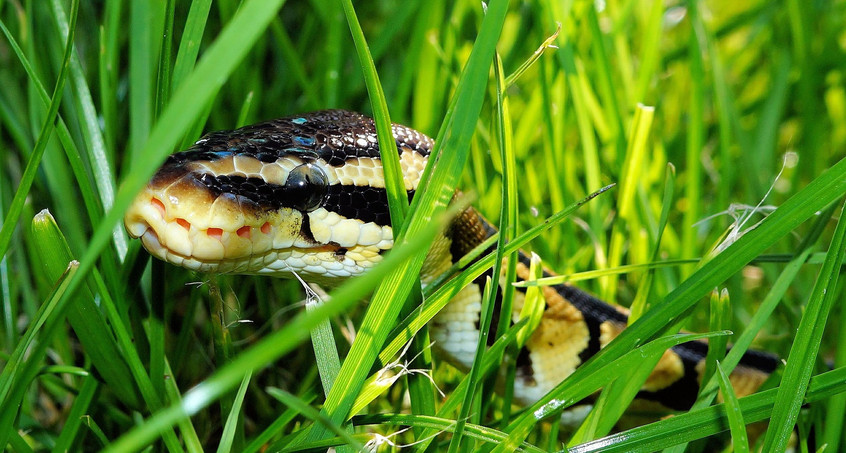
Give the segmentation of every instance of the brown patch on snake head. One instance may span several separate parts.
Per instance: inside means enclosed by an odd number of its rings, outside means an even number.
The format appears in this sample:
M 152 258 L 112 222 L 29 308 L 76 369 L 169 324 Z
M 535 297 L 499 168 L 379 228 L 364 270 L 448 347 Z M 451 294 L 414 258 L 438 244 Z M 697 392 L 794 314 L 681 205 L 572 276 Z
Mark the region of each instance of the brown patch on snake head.
M 173 209 L 183 206 L 191 206 L 194 212 L 202 212 L 210 209 L 217 197 L 206 189 L 205 191 L 205 186 L 198 180 L 194 174 L 184 174 L 171 180 L 170 179 L 175 174 L 175 170 L 173 174 L 168 173 L 165 177 L 169 180 L 166 184 L 162 184 L 165 188 L 162 199 L 159 201 L 168 207 L 168 212 Z M 158 181 L 165 181 L 164 178 Z
M 185 176 L 190 172 L 183 163 L 166 163 L 155 173 L 150 182 L 151 187 L 163 188 L 171 184 L 180 178 Z

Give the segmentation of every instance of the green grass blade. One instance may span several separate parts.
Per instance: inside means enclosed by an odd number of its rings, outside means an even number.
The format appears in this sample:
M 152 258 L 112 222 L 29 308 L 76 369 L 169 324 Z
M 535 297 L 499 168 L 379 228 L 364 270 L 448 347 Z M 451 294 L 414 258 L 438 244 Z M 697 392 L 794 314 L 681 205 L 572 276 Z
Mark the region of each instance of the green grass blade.
M 100 108 L 99 112 L 102 116 L 103 122 L 103 132 L 107 150 L 111 162 L 116 162 L 117 156 L 116 146 L 118 130 L 117 126 L 119 113 L 116 93 L 118 81 L 119 52 L 120 48 L 119 41 L 122 28 L 121 15 L 124 2 L 112 0 L 106 3 L 103 13 L 103 23 L 100 28 L 99 39 L 100 37 L 99 48 L 100 54 L 98 72 L 99 80 Z
M 702 51 L 700 44 L 703 38 L 704 30 L 700 9 L 700 3 L 696 0 L 689 0 L 686 2 L 692 26 L 688 38 L 690 58 L 691 85 L 689 102 L 686 111 L 689 116 L 687 123 L 686 140 L 686 156 L 685 160 L 688 166 L 685 170 L 686 178 L 684 182 L 684 197 L 688 202 L 683 217 L 681 258 L 692 258 L 696 256 L 696 237 L 698 230 L 695 224 L 699 221 L 702 215 L 702 197 L 703 169 L 699 156 L 704 144 L 703 116 L 705 108 L 704 91 L 704 65 Z M 684 275 L 689 275 L 693 268 L 688 266 L 684 270 Z
M 657 0 L 653 0 L 651 8 L 649 8 L 648 21 L 645 27 L 644 40 L 639 58 L 640 62 L 640 70 L 638 76 L 633 100 L 636 102 L 645 102 L 648 93 L 649 87 L 654 81 L 660 63 L 661 39 L 661 34 L 663 30 L 663 19 L 665 11 L 664 2 Z
M 827 445 L 831 451 L 839 451 L 839 447 L 842 441 L 843 434 L 844 418 L 846 418 L 846 393 L 833 396 L 828 400 L 825 415 L 825 421 L 822 444 Z M 839 368 L 846 366 L 846 348 L 839 348 L 835 354 L 834 367 Z M 839 332 L 846 332 L 846 317 L 842 316 L 840 318 Z
M 324 106 L 322 97 L 317 90 L 315 81 L 310 78 L 299 55 L 298 55 L 291 38 L 288 33 L 277 20 L 271 24 L 271 29 L 276 39 L 276 44 L 279 48 L 285 62 L 290 66 L 290 70 L 293 78 L 295 78 L 300 90 L 304 93 L 307 99 L 304 107 L 308 110 L 315 110 Z
M 626 146 L 623 119 L 623 114 L 621 110 L 621 99 L 626 98 L 625 93 L 620 94 L 622 85 L 614 83 L 612 79 L 611 63 L 605 43 L 606 38 L 600 28 L 597 8 L 586 8 L 585 19 L 591 35 L 592 56 L 595 60 L 596 68 L 595 74 L 597 79 L 594 81 L 598 86 L 603 106 L 602 113 L 604 117 L 602 121 L 596 121 L 598 128 L 607 128 L 610 142 L 617 162 L 619 162 Z
M 243 453 L 255 453 L 261 451 L 277 451 L 279 447 L 272 445 L 268 448 L 267 446 L 273 437 L 277 435 L 285 427 L 290 424 L 293 419 L 300 413 L 294 409 L 289 407 L 270 424 L 270 426 L 252 440 L 244 449 Z M 311 404 L 316 397 L 313 393 L 305 396 L 300 396 L 300 400 L 306 404 Z
M 226 421 L 217 451 L 219 453 L 231 452 L 234 446 L 236 452 L 242 449 L 235 446 L 235 441 L 237 428 L 240 423 L 241 414 L 241 410 L 246 392 L 253 372 L 247 372 L 244 376 L 242 380 L 233 404 Z
M 496 112 L 496 135 L 500 150 L 501 159 L 500 163 L 503 175 L 502 192 L 503 205 L 499 223 L 499 235 L 493 269 L 501 269 L 504 257 L 504 246 L 516 233 L 517 208 L 516 187 L 516 169 L 513 145 L 513 136 L 507 98 L 505 94 L 506 89 L 501 59 L 495 54 L 494 61 L 494 74 L 497 87 Z M 472 365 L 467 379 L 468 387 L 464 394 L 463 402 L 460 406 L 453 437 L 450 442 L 448 452 L 455 453 L 459 449 L 467 420 L 478 422 L 481 416 L 478 410 L 474 410 L 474 397 L 482 395 L 479 387 L 480 369 L 487 344 L 500 284 L 488 277 L 482 291 L 483 296 L 479 323 L 479 335 Z M 513 301 L 514 287 L 505 287 L 501 296 L 500 319 L 509 320 Z M 506 272 L 506 281 L 512 281 L 516 272 L 516 256 L 511 255 Z M 509 323 L 502 321 L 496 329 L 503 332 Z M 507 403 L 510 407 L 510 396 L 506 393 Z M 537 297 L 533 300 L 537 306 Z
M 190 453 L 202 453 L 204 450 L 193 424 L 188 420 L 182 420 L 178 425 L 182 434 L 182 439 L 186 450 Z M 181 395 L 175 379 L 171 378 L 169 379 L 164 379 L 165 391 L 167 396 L 164 400 L 174 404 L 181 404 Z M 173 377 L 174 375 L 169 362 L 165 361 L 164 365 L 165 367 L 164 372 L 166 377 Z
M 299 413 L 304 415 L 308 418 L 321 424 L 329 430 L 340 437 L 348 446 L 352 447 L 361 452 L 368 452 L 363 445 L 341 426 L 335 424 L 329 419 L 316 410 L 312 408 L 295 396 L 283 390 L 271 388 L 268 393 Z
M 399 227 L 404 224 L 408 208 L 408 197 L 400 163 L 396 140 L 394 138 L 387 102 L 370 50 L 352 4 L 352 0 L 341 0 L 342 5 L 355 46 L 369 96 L 377 133 L 391 223 L 395 231 L 399 231 Z M 419 408 L 428 413 L 433 413 L 433 390 L 426 380 L 410 376 L 410 393 L 412 405 L 415 411 Z M 414 305 L 414 301 L 421 299 L 419 286 L 414 285 L 405 306 Z M 421 341 L 415 341 L 414 356 L 427 346 Z
M 492 269 L 503 269 L 503 260 L 506 260 L 505 277 L 506 281 L 516 281 L 518 258 L 518 252 L 505 253 L 505 246 L 518 234 L 518 189 L 517 162 L 512 118 L 507 94 L 508 80 L 504 78 L 504 70 L 500 56 L 496 53 L 494 63 L 496 87 L 495 138 L 498 145 L 502 175 L 502 187 L 501 191 L 502 205 L 498 225 L 499 233 L 496 246 L 496 255 Z M 501 296 L 496 296 L 500 285 L 494 280 L 495 284 L 484 308 L 477 355 L 483 354 L 483 347 L 487 344 L 491 319 L 494 314 L 496 297 L 500 298 L 499 322 L 495 329 L 498 336 L 505 333 L 510 323 L 516 288 L 509 285 L 501 289 Z M 533 331 L 537 324 L 533 326 L 534 320 L 538 322 L 543 309 L 540 297 L 533 299 L 527 296 L 525 300 L 526 306 L 534 305 L 538 310 L 531 314 L 535 316 L 522 331 Z M 503 396 L 503 426 L 510 415 L 513 393 L 512 386 L 506 386 Z M 507 366 L 505 370 L 506 375 L 513 375 L 516 371 L 516 360 L 506 359 Z M 527 62 L 523 70 L 527 69 L 543 50 L 542 46 Z M 471 420 L 476 423 L 480 422 L 482 415 L 478 410 Z M 517 357 L 515 346 L 505 351 L 512 357 Z M 459 413 L 459 425 L 466 415 Z M 543 46 L 548 45 L 555 37 L 550 37 Z M 521 74 L 518 67 L 514 80 Z M 471 388 L 476 386 L 470 380 Z
M 58 116 L 58 122 L 56 130 L 79 186 L 89 217 L 93 223 L 99 222 L 102 208 L 92 186 L 88 180 L 87 174 L 81 159 L 80 154 L 71 137 L 68 127 L 62 118 Z M 50 110 L 51 98 L 44 87 L 31 63 L 5 25 L 0 21 L 0 28 L 9 41 L 9 42 L 31 82 L 32 88 L 41 100 L 44 108 Z
M 497 285 L 488 277 L 482 290 L 482 310 L 480 326 L 480 332 L 473 360 L 467 380 L 468 384 L 466 389 L 463 393 L 463 400 L 459 407 L 459 411 L 454 432 L 448 448 L 448 453 L 458 452 L 470 412 L 474 409 L 474 399 L 479 391 L 478 384 L 482 359 L 487 342 L 487 332 L 489 331 Z
M 376 414 L 372 415 L 356 416 L 353 421 L 359 425 L 381 425 L 385 424 L 398 425 L 406 425 L 414 427 L 426 428 L 436 432 L 454 432 L 455 428 L 453 420 L 432 416 L 425 416 L 409 414 Z M 475 424 L 466 424 L 468 437 L 492 444 L 501 441 L 505 436 L 499 431 Z M 305 443 L 297 447 L 282 449 L 282 452 L 308 450 L 317 450 L 342 445 L 342 441 L 349 438 L 345 437 L 340 439 L 328 438 L 322 441 Z M 371 439 L 365 447 L 376 447 L 385 443 L 386 436 L 375 436 L 367 434 L 363 436 Z M 529 443 L 522 443 L 521 450 L 538 453 L 545 451 Z M 353 439 L 358 440 L 356 435 Z
M 709 330 L 713 331 L 727 329 L 730 327 L 730 300 L 728 290 L 724 288 L 721 292 L 716 289 L 711 293 L 710 308 Z M 706 354 L 705 369 L 702 375 L 702 382 L 707 383 L 709 379 L 713 376 L 717 368 L 718 364 L 724 360 L 726 354 L 728 338 L 721 337 L 716 338 L 709 342 L 707 356 Z M 700 389 L 704 389 L 705 385 L 700 384 Z
M 455 425 L 453 420 L 436 417 L 404 414 L 376 414 L 356 417 L 355 420 L 363 425 L 368 424 L 383 424 L 408 425 L 424 427 L 444 432 L 454 432 Z M 467 436 L 491 444 L 495 444 L 501 441 L 505 437 L 502 432 L 483 426 L 471 424 L 465 425 Z M 520 447 L 522 451 L 539 453 L 545 451 L 529 443 L 523 443 Z
M 173 48 L 175 11 L 176 4 L 175 0 L 166 0 L 164 7 L 164 20 L 161 44 L 159 52 L 159 62 L 156 75 L 156 105 L 155 115 L 158 116 L 164 108 L 171 95 L 171 87 L 173 66 L 173 62 L 171 57 Z
M 57 453 L 61 453 L 71 451 L 71 447 L 77 439 L 83 421 L 90 408 L 91 403 L 100 384 L 97 379 L 90 375 L 85 377 L 74 401 L 67 419 L 68 423 L 63 428 L 55 446 L 53 447 L 52 452 Z
M 408 200 L 397 150 L 397 145 L 392 132 L 390 117 L 383 89 L 365 38 L 354 9 L 351 0 L 341 0 L 342 5 L 358 55 L 373 110 L 386 189 L 392 225 L 403 225 L 408 207 Z
M 67 313 L 68 320 L 91 361 L 104 381 L 116 392 L 125 403 L 133 407 L 139 407 L 139 396 L 135 387 L 131 385 L 132 377 L 124 361 L 114 359 L 122 356 L 114 340 L 110 333 L 110 327 L 100 310 L 94 296 L 90 290 L 83 288 L 78 293 Z M 39 238 L 36 248 L 43 264 L 42 271 L 50 280 L 57 280 L 66 270 L 64 263 L 71 262 L 74 258 L 62 233 L 49 211 L 44 210 L 32 220 L 32 235 Z
M 736 395 L 727 374 L 718 361 L 716 365 L 716 373 L 719 378 L 721 392 L 725 400 L 726 411 L 732 438 L 732 445 L 735 451 L 739 453 L 749 453 L 748 437 L 746 431 L 746 424 Z
M 846 245 L 844 241 L 846 237 L 846 204 L 840 213 L 840 219 L 830 244 L 828 253 L 819 274 L 810 299 L 805 309 L 787 360 L 787 365 L 779 388 L 771 421 L 771 428 L 767 432 L 762 450 L 767 451 L 781 452 L 786 450 L 795 423 L 819 352 L 817 347 L 822 337 L 828 316 L 834 304 L 838 279 Z
M 744 353 L 748 350 L 754 339 L 777 306 L 782 301 L 787 290 L 798 274 L 811 252 L 811 247 L 820 236 L 832 210 L 830 209 L 825 211 L 816 221 L 811 231 L 805 238 L 798 248 L 798 255 L 787 264 L 760 305 L 754 316 L 747 325 L 740 336 L 735 340 L 731 350 L 722 361 L 722 365 L 725 370 L 732 370 L 736 367 Z M 699 397 L 691 409 L 701 409 L 709 406 L 716 396 L 719 383 L 716 376 L 712 376 L 706 385 L 702 386 Z M 684 451 L 686 444 L 681 444 L 672 451 Z
M 482 375 L 487 375 L 496 367 L 501 366 L 501 358 L 507 348 L 512 345 L 516 337 L 517 332 L 525 326 L 528 320 L 522 319 L 513 325 L 501 335 L 497 339 L 489 348 L 486 353 L 481 364 L 479 373 Z M 456 387 L 452 394 L 449 395 L 436 414 L 440 417 L 447 417 L 458 409 L 462 403 L 465 395 L 471 383 L 469 375 L 466 375 Z M 433 429 L 423 433 L 418 444 L 415 451 L 422 452 L 427 451 L 430 445 L 434 440 L 437 433 Z
M 39 309 L 34 320 L 10 357 L 8 362 L 19 366 L 5 366 L 0 374 L 0 404 L 4 409 L 0 414 L 0 444 L 6 445 L 13 431 L 13 425 L 17 416 L 27 389 L 38 373 L 40 363 L 45 357 L 51 336 L 56 334 L 64 318 L 63 313 L 68 305 L 62 297 L 68 288 L 70 280 L 78 268 L 79 263 L 74 261 L 69 263 L 67 270 L 60 278 L 47 300 Z
M 9 445 L 13 448 L 15 452 L 26 453 L 34 453 L 35 451 L 30 446 L 27 442 L 19 433 L 16 432 L 11 434 L 9 441 Z
M 191 4 L 185 23 L 184 29 L 174 64 L 171 86 L 175 89 L 179 87 L 182 81 L 189 75 L 195 64 L 198 55 L 203 34 L 207 24 L 209 12 L 211 5 L 211 0 L 193 0 Z
M 555 47 L 555 43 L 561 31 L 561 26 L 559 23 L 556 31 L 546 39 L 530 57 L 524 62 L 511 74 L 507 76 L 504 82 L 504 87 L 511 87 L 519 78 L 525 72 L 537 62 L 546 50 L 551 49 Z
M 662 240 L 666 228 L 673 199 L 673 195 L 676 175 L 675 168 L 672 164 L 667 164 L 665 174 L 665 180 L 661 211 L 658 228 L 655 234 L 654 246 L 650 262 L 650 264 L 656 263 L 660 258 Z M 651 266 L 648 271 L 638 286 L 637 292 L 630 308 L 631 312 L 629 318 L 629 323 L 636 321 L 650 306 L 649 302 L 654 276 Z
M 623 259 L 624 245 L 627 241 L 627 237 L 638 232 L 642 222 L 635 210 L 636 194 L 642 185 L 642 169 L 647 164 L 648 140 L 654 115 L 654 107 L 638 105 L 635 110 L 624 159 L 623 167 L 620 177 L 620 189 L 617 201 L 617 206 L 619 217 L 611 234 L 611 242 L 608 254 L 608 266 L 613 268 L 619 266 Z M 612 279 L 604 279 L 614 284 L 609 284 L 604 289 L 610 294 L 616 293 L 617 284 Z
M 132 348 L 133 342 L 122 321 L 115 313 L 114 303 L 98 273 L 94 272 L 96 291 L 82 290 L 68 309 L 68 319 L 98 370 L 114 392 L 120 396 L 125 404 L 139 406 L 138 389 L 149 407 L 156 409 L 161 408 L 161 400 L 143 366 L 136 350 Z M 38 251 L 47 265 L 44 270 L 51 275 L 58 275 L 61 270 L 54 264 L 68 262 L 72 259 L 68 246 L 49 213 L 45 211 L 35 217 L 33 221 L 33 235 L 40 238 Z M 165 441 L 172 450 L 180 452 L 178 440 L 173 432 L 164 433 Z M 98 307 L 93 296 L 95 292 L 100 296 L 100 307 Z M 101 306 L 107 312 L 105 320 L 100 314 Z M 109 334 L 112 330 L 117 334 L 117 340 Z M 121 360 L 114 360 L 117 356 L 128 362 L 128 366 Z M 133 380 L 138 385 L 137 389 L 132 384 Z
M 105 140 L 101 131 L 100 126 L 91 92 L 88 86 L 79 57 L 73 50 L 68 67 L 70 71 L 69 76 L 80 118 L 82 119 L 82 130 L 85 141 L 87 154 L 87 160 L 92 171 L 101 205 L 107 210 L 111 207 L 114 199 L 115 185 L 113 166 L 106 151 Z M 73 24 L 69 24 L 60 0 L 53 0 L 51 4 L 57 31 L 68 40 L 73 37 L 67 33 Z M 123 229 L 116 226 L 113 232 L 113 240 L 121 261 L 127 252 L 127 236 Z
M 129 92 L 130 119 L 129 126 L 129 159 L 133 167 L 139 158 L 144 158 L 143 147 L 148 140 L 154 123 L 156 94 L 154 83 L 157 70 L 157 56 L 161 35 L 157 31 L 161 32 L 160 24 L 156 19 L 164 16 L 157 13 L 165 8 L 165 2 L 134 2 L 129 4 L 129 26 L 132 38 L 129 48 L 129 83 L 132 88 Z
M 322 322 L 312 331 L 311 336 L 312 343 L 323 389 L 324 395 L 329 393 L 340 369 L 340 361 L 334 335 L 332 330 L 330 321 L 327 319 Z M 307 310 L 312 310 L 319 304 L 323 303 L 322 298 L 319 294 L 313 292 L 313 288 L 308 288 L 306 291 L 308 299 L 306 303 Z M 308 285 L 304 282 L 300 282 L 305 286 Z
M 13 231 L 20 218 L 25 200 L 28 194 L 45 151 L 54 126 L 54 122 L 57 115 L 69 69 L 72 52 L 78 5 L 78 1 L 74 1 L 72 5 L 71 16 L 62 65 L 53 93 L 48 111 L 43 122 L 35 147 L 31 155 L 12 202 L 5 216 L 3 224 L 0 230 L 0 257 L 6 256 Z

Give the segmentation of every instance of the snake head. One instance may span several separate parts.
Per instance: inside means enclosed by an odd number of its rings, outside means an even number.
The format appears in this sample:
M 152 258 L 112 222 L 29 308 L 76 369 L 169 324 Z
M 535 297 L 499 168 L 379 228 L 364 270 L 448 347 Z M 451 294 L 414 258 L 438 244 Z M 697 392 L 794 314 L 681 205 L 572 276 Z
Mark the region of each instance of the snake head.
M 157 258 L 197 271 L 291 276 L 294 271 L 313 281 L 333 284 L 342 278 L 359 274 L 376 263 L 393 242 L 381 167 L 373 131 L 356 136 L 338 127 L 332 116 L 321 123 L 318 113 L 311 116 L 282 119 L 230 131 L 216 132 L 203 137 L 188 150 L 170 156 L 137 197 L 127 212 L 123 223 L 132 237 L 140 238 L 145 248 Z M 404 167 L 417 176 L 425 164 L 425 158 L 407 149 Z M 415 179 L 406 183 L 411 194 L 416 186 Z

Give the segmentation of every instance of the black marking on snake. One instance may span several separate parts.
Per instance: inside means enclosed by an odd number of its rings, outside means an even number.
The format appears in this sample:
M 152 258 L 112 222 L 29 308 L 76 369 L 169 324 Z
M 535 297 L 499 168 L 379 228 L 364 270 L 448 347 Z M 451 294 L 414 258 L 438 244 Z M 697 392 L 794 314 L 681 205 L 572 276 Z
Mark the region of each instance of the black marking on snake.
M 197 177 L 198 181 L 210 191 L 214 196 L 218 197 L 224 194 L 231 194 L 254 203 L 259 210 L 277 210 L 284 207 L 292 208 L 298 205 L 300 200 L 293 198 L 290 190 L 286 190 L 285 186 L 267 183 L 262 178 L 250 178 L 234 175 L 222 175 L 202 174 Z
M 536 380 L 534 378 L 534 372 L 530 355 L 529 349 L 523 346 L 518 354 L 515 365 L 516 365 L 517 375 L 519 377 L 523 380 L 525 385 L 529 386 L 533 386 L 537 384 Z
M 759 370 L 769 374 L 773 373 L 782 362 L 777 357 L 769 353 L 756 350 L 747 350 L 741 357 L 739 364 L 740 365 Z
M 358 219 L 366 223 L 373 222 L 381 226 L 390 225 L 390 216 L 387 203 L 387 194 L 385 189 L 372 187 L 334 184 L 329 186 L 321 204 L 324 208 L 345 218 Z M 285 207 L 296 208 L 301 202 L 299 190 L 292 191 L 281 185 L 268 183 L 260 178 L 247 178 L 240 176 L 203 174 L 198 176 L 198 180 L 216 196 L 229 193 L 253 202 L 262 209 L 275 210 Z M 414 196 L 414 190 L 408 192 L 409 201 Z
M 769 374 L 776 370 L 780 362 L 776 357 L 770 354 L 754 350 L 747 350 L 741 357 L 738 365 L 756 369 Z M 700 360 L 706 357 L 708 352 L 708 344 L 701 341 L 692 341 L 684 344 L 685 348 L 676 352 L 684 359 L 688 359 L 693 362 Z M 727 351 L 731 351 L 731 346 L 728 346 Z
M 683 360 L 684 373 L 680 378 L 668 386 L 656 391 L 642 391 L 638 392 L 638 397 L 655 401 L 659 401 L 664 405 L 673 410 L 689 410 L 696 400 L 699 386 L 697 377 L 696 362 Z
M 602 322 L 610 321 L 625 324 L 628 317 L 611 306 L 606 304 L 599 299 L 585 292 L 568 285 L 560 285 L 554 285 L 553 288 L 564 298 L 583 313 L 585 322 L 588 328 L 589 333 L 588 344 L 586 348 L 580 352 L 579 357 L 582 363 L 587 360 L 599 351 L 601 346 L 600 342 Z
M 190 150 L 171 156 L 167 163 L 174 164 L 202 160 L 213 161 L 232 154 L 245 155 L 254 157 L 266 163 L 273 162 L 286 155 L 295 155 L 309 159 L 319 158 L 334 166 L 341 166 L 348 160 L 363 157 L 380 158 L 375 126 L 372 119 L 358 113 L 339 110 L 327 110 L 309 114 L 305 122 L 303 115 L 274 120 L 248 126 L 234 130 L 213 132 L 199 139 Z M 405 147 L 427 157 L 433 144 L 431 139 L 407 127 L 395 124 L 392 128 L 399 154 Z
M 317 244 L 318 242 L 314 237 L 310 227 L 310 216 L 306 213 L 302 213 L 302 219 L 299 233 L 301 237 L 313 244 Z
M 334 212 L 345 218 L 358 219 L 365 223 L 374 222 L 381 226 L 390 225 L 390 217 L 387 202 L 387 197 L 385 189 L 366 186 L 336 185 L 329 186 L 324 207 L 328 210 Z
M 324 208 L 346 218 L 358 219 L 365 223 L 372 222 L 380 226 L 391 226 L 386 189 L 367 186 L 337 185 L 329 186 L 324 204 Z M 412 199 L 415 191 L 411 190 L 407 192 L 409 201 Z

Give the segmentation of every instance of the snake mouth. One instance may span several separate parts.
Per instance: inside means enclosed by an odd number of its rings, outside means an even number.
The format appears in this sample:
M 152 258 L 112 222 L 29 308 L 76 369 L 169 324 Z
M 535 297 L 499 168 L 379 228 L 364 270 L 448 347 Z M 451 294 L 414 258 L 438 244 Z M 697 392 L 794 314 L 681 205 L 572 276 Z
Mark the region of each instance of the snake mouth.
M 193 255 L 187 255 L 180 253 L 164 244 L 156 231 L 148 225 L 145 230 L 139 237 L 143 245 L 151 254 L 164 261 L 192 270 L 200 272 L 225 273 L 276 273 L 276 269 L 271 269 L 269 265 L 280 260 L 289 259 L 293 256 L 304 256 L 312 251 L 296 247 L 280 250 L 267 250 L 260 253 L 255 253 L 245 257 L 213 259 L 200 259 Z M 222 229 L 211 228 L 212 232 L 208 233 L 213 239 L 222 240 Z
M 124 222 L 127 231 L 132 237 L 141 238 L 144 246 L 155 256 L 178 264 L 179 258 L 204 263 L 250 260 L 271 251 L 305 245 L 296 243 L 296 235 L 290 234 L 295 224 L 299 225 L 303 218 L 296 213 L 277 211 L 261 213 L 245 208 L 243 200 L 234 195 L 214 196 L 193 186 L 189 191 L 177 184 L 171 184 L 166 187 L 160 188 L 150 185 L 137 197 L 125 215 Z M 192 185 L 191 178 L 182 178 Z

